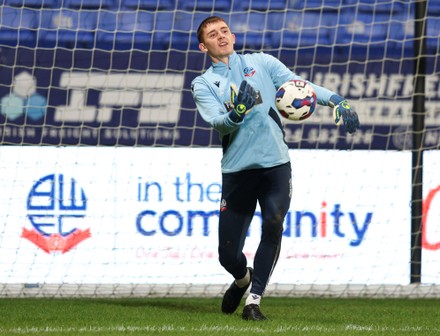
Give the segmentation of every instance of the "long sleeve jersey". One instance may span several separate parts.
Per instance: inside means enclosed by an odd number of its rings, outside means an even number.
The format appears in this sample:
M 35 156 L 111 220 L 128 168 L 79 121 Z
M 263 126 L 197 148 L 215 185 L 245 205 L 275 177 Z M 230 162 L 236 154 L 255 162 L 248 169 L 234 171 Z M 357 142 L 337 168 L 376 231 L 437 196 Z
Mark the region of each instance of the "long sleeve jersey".
M 249 169 L 268 168 L 289 162 L 288 147 L 284 140 L 284 132 L 279 113 L 275 105 L 275 97 L 277 89 L 287 81 L 301 78 L 289 69 L 281 62 L 273 56 L 263 53 L 256 53 L 240 55 L 235 52 L 229 56 L 229 65 L 222 62 L 212 64 L 210 68 L 203 74 L 195 78 L 191 85 L 193 97 L 198 111 L 204 120 L 218 132 L 222 141 L 223 151 L 221 166 L 222 173 L 231 173 Z M 235 122 L 231 120 L 227 107 L 231 99 L 230 86 L 234 85 L 238 88 L 243 80 L 247 80 L 254 89 L 259 91 L 263 102 L 255 106 L 241 122 Z M 316 93 L 318 104 L 328 106 L 330 97 L 336 93 L 321 87 L 310 83 Z

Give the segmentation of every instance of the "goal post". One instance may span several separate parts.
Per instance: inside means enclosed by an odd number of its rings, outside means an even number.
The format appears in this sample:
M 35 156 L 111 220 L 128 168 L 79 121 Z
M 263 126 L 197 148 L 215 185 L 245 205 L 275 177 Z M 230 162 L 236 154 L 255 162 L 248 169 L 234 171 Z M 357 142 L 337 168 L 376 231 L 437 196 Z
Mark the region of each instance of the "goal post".
M 236 37 L 236 52 L 266 52 L 276 57 L 302 77 L 345 96 L 359 113 L 361 127 L 353 136 L 334 126 L 331 109 L 320 105 L 306 123 L 283 122 L 293 166 L 293 200 L 284 225 L 282 252 L 266 294 L 274 296 L 302 296 L 439 297 L 440 238 L 438 196 L 440 189 L 439 115 L 440 85 L 440 7 L 435 0 L 428 0 L 423 18 L 415 18 L 417 1 L 365 0 L 263 0 L 165 1 L 137 0 L 43 0 L 4 0 L 0 10 L 0 184 L 3 191 L 0 204 L 0 296 L 220 296 L 232 280 L 218 264 L 216 235 L 221 189 L 220 163 L 221 149 L 218 134 L 198 115 L 191 95 L 190 82 L 211 65 L 209 59 L 199 51 L 196 30 L 202 19 L 212 14 L 225 18 Z M 414 26 L 426 22 L 424 94 L 425 112 L 413 107 L 417 37 Z M 424 115 L 424 127 L 420 131 L 424 155 L 419 167 L 423 174 L 422 198 L 412 199 L 413 114 Z M 257 208 L 244 250 L 251 264 L 258 240 L 261 216 Z M 411 233 L 412 203 L 422 204 L 419 232 Z M 410 265 L 414 248 L 421 253 L 420 275 L 413 274 Z M 412 246 L 411 234 L 420 236 L 421 246 Z M 420 278 L 420 283 L 411 284 L 413 278 Z

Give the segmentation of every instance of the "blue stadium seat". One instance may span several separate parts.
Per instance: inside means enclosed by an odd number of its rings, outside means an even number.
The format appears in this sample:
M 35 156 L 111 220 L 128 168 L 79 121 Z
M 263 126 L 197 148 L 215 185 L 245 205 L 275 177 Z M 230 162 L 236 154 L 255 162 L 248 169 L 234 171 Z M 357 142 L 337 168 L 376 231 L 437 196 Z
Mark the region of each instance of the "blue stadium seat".
M 231 31 L 236 35 L 236 44 L 237 48 L 254 49 L 260 49 L 264 47 L 269 47 L 271 44 L 271 32 L 268 28 L 268 17 L 266 13 L 262 12 L 250 12 L 246 13 L 233 13 L 230 15 L 229 24 Z
M 89 48 L 94 47 L 95 37 L 95 33 L 99 11 L 95 10 L 82 10 L 80 11 L 67 8 L 44 10 L 41 15 L 41 24 L 38 42 L 40 47 L 46 47 L 85 48 Z
M 117 49 L 128 50 L 133 49 L 150 50 L 152 46 L 152 41 L 154 22 L 154 13 L 150 12 L 142 11 L 101 11 L 99 18 L 98 29 L 96 35 L 96 47 L 104 49 Z
M 58 6 L 58 1 L 56 0 L 4 0 L 3 3 L 4 5 L 8 6 L 36 8 L 42 8 L 51 7 L 53 8 Z
M 209 12 L 213 11 L 222 12 L 226 12 L 230 11 L 231 7 L 231 1 L 229 0 L 187 0 L 183 1 L 178 1 L 178 9 L 189 11 L 204 11 Z M 208 13 L 205 15 L 207 16 L 210 14 Z M 242 1 L 237 1 L 240 2 Z
M 275 14 L 271 15 L 270 20 L 271 21 L 270 28 L 273 32 L 271 36 L 273 47 L 285 47 L 289 48 L 323 46 L 327 46 L 333 43 L 334 35 L 335 33 L 332 27 L 336 26 L 335 19 L 327 15 L 321 15 L 321 13 L 313 11 L 300 12 L 296 11 L 288 11 L 290 12 Z
M 35 47 L 36 43 L 36 36 L 39 23 L 39 10 L 29 9 L 24 9 L 15 7 L 1 6 L 0 9 L 0 45 L 4 44 L 12 46 L 24 46 Z
M 440 13 L 440 1 L 436 0 L 431 0 L 429 1 L 428 2 L 428 16 L 432 16 L 433 17 L 438 16 Z
M 343 6 L 345 8 L 352 5 L 353 0 L 289 0 L 289 8 L 293 9 L 302 10 L 309 10 L 307 11 L 313 10 L 334 11 L 339 9 Z
M 196 35 L 199 24 L 208 16 L 207 13 L 197 12 L 193 13 L 184 11 L 177 11 L 175 17 L 174 28 L 172 32 L 171 47 L 182 50 L 195 50 L 198 46 L 199 43 Z
M 397 15 L 393 15 L 393 22 L 391 23 L 393 28 L 389 32 L 389 50 L 393 50 L 395 53 L 399 53 L 401 55 L 406 51 L 412 51 L 414 46 L 414 21 L 413 14 L 410 14 L 409 11 L 405 13 L 401 13 Z
M 390 29 L 390 37 L 393 43 L 398 50 L 403 50 L 412 54 L 414 50 L 415 28 L 415 10 L 414 3 L 412 3 L 407 5 L 405 11 L 401 14 L 393 16 L 394 25 L 397 25 L 397 29 Z M 428 14 L 426 20 L 426 45 L 428 50 L 428 54 L 432 54 L 440 51 L 440 2 L 432 1 L 428 1 Z M 437 11 L 436 6 L 438 6 L 438 13 Z
M 399 1 L 381 0 L 357 0 L 357 7 L 360 12 L 364 12 L 369 14 L 388 13 L 393 13 L 398 14 L 404 12 L 404 6 L 403 2 Z
M 439 53 L 440 51 L 440 16 L 431 16 L 427 18 L 427 34 L 426 32 L 427 39 L 426 43 L 428 51 L 428 53 L 434 54 L 434 52 Z
M 438 0 L 428 0 L 427 5 L 427 17 L 438 17 L 440 14 L 440 1 Z M 415 15 L 415 4 L 412 0 L 411 2 L 405 3 L 404 5 L 405 11 L 404 9 L 403 15 L 410 15 L 413 19 Z
M 236 0 L 232 2 L 234 11 L 265 11 L 263 12 L 270 11 L 276 11 L 287 9 L 289 0 Z
M 363 45 L 369 44 L 371 46 L 384 46 L 387 44 L 390 37 L 390 31 L 397 28 L 395 20 L 390 20 L 391 16 L 388 14 L 378 14 L 372 15 L 368 13 L 358 13 L 354 15 L 347 12 L 345 15 L 341 15 L 338 24 L 338 43 L 346 44 Z
M 154 10 L 152 11 L 161 10 L 171 10 L 175 9 L 175 5 L 174 0 L 116 0 L 116 4 L 117 3 L 121 9 L 133 9 Z
M 64 6 L 65 7 L 77 9 L 94 9 L 109 8 L 113 7 L 115 1 L 111 0 L 64 0 L 63 4 Z
M 155 11 L 155 18 L 153 34 L 153 49 L 169 49 L 172 44 L 172 37 L 173 39 L 176 12 L 172 11 Z

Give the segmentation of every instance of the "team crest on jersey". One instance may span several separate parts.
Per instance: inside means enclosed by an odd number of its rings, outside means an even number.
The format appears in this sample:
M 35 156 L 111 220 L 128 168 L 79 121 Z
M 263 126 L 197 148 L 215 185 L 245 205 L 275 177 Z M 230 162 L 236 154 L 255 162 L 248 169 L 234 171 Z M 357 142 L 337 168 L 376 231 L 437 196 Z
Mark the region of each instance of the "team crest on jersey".
M 227 204 L 225 199 L 222 199 L 221 202 L 220 207 L 220 211 L 222 212 L 227 210 Z
M 247 67 L 244 69 L 244 73 L 245 77 L 251 77 L 255 74 L 256 70 L 255 70 L 251 67 Z

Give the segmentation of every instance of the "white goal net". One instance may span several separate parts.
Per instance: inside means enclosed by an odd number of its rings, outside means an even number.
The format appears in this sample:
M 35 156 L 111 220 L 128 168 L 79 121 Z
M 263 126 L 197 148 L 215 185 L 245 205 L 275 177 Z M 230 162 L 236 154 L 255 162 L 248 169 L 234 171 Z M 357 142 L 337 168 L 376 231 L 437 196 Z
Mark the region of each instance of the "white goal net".
M 440 253 L 439 200 L 440 182 L 440 6 L 438 1 L 346 0 L 220 0 L 209 1 L 157 0 L 3 0 L 0 9 L 0 243 L 0 296 L 220 296 L 232 280 L 217 261 L 217 225 L 221 188 L 220 164 L 221 152 L 219 137 L 199 116 L 191 97 L 190 82 L 211 64 L 199 50 L 195 30 L 206 16 L 217 15 L 227 19 L 236 38 L 236 52 L 266 52 L 273 55 L 302 77 L 345 96 L 358 111 L 362 129 L 348 136 L 332 122 L 331 109 L 320 106 L 304 124 L 285 121 L 286 142 L 291 149 L 294 196 L 286 219 L 280 258 L 266 295 L 307 296 L 439 297 Z M 244 250 L 251 264 L 259 236 L 260 214 L 257 209 Z M 417 70 L 423 69 L 423 106 L 414 103 Z M 414 163 L 413 144 L 418 134 L 422 140 L 423 161 Z M 423 180 L 414 180 L 413 171 L 423 167 Z M 414 213 L 413 203 L 422 204 L 421 215 Z M 422 185 L 423 196 L 415 195 L 413 187 Z M 422 119 L 422 132 L 413 128 Z M 419 41 L 425 46 L 418 53 Z

